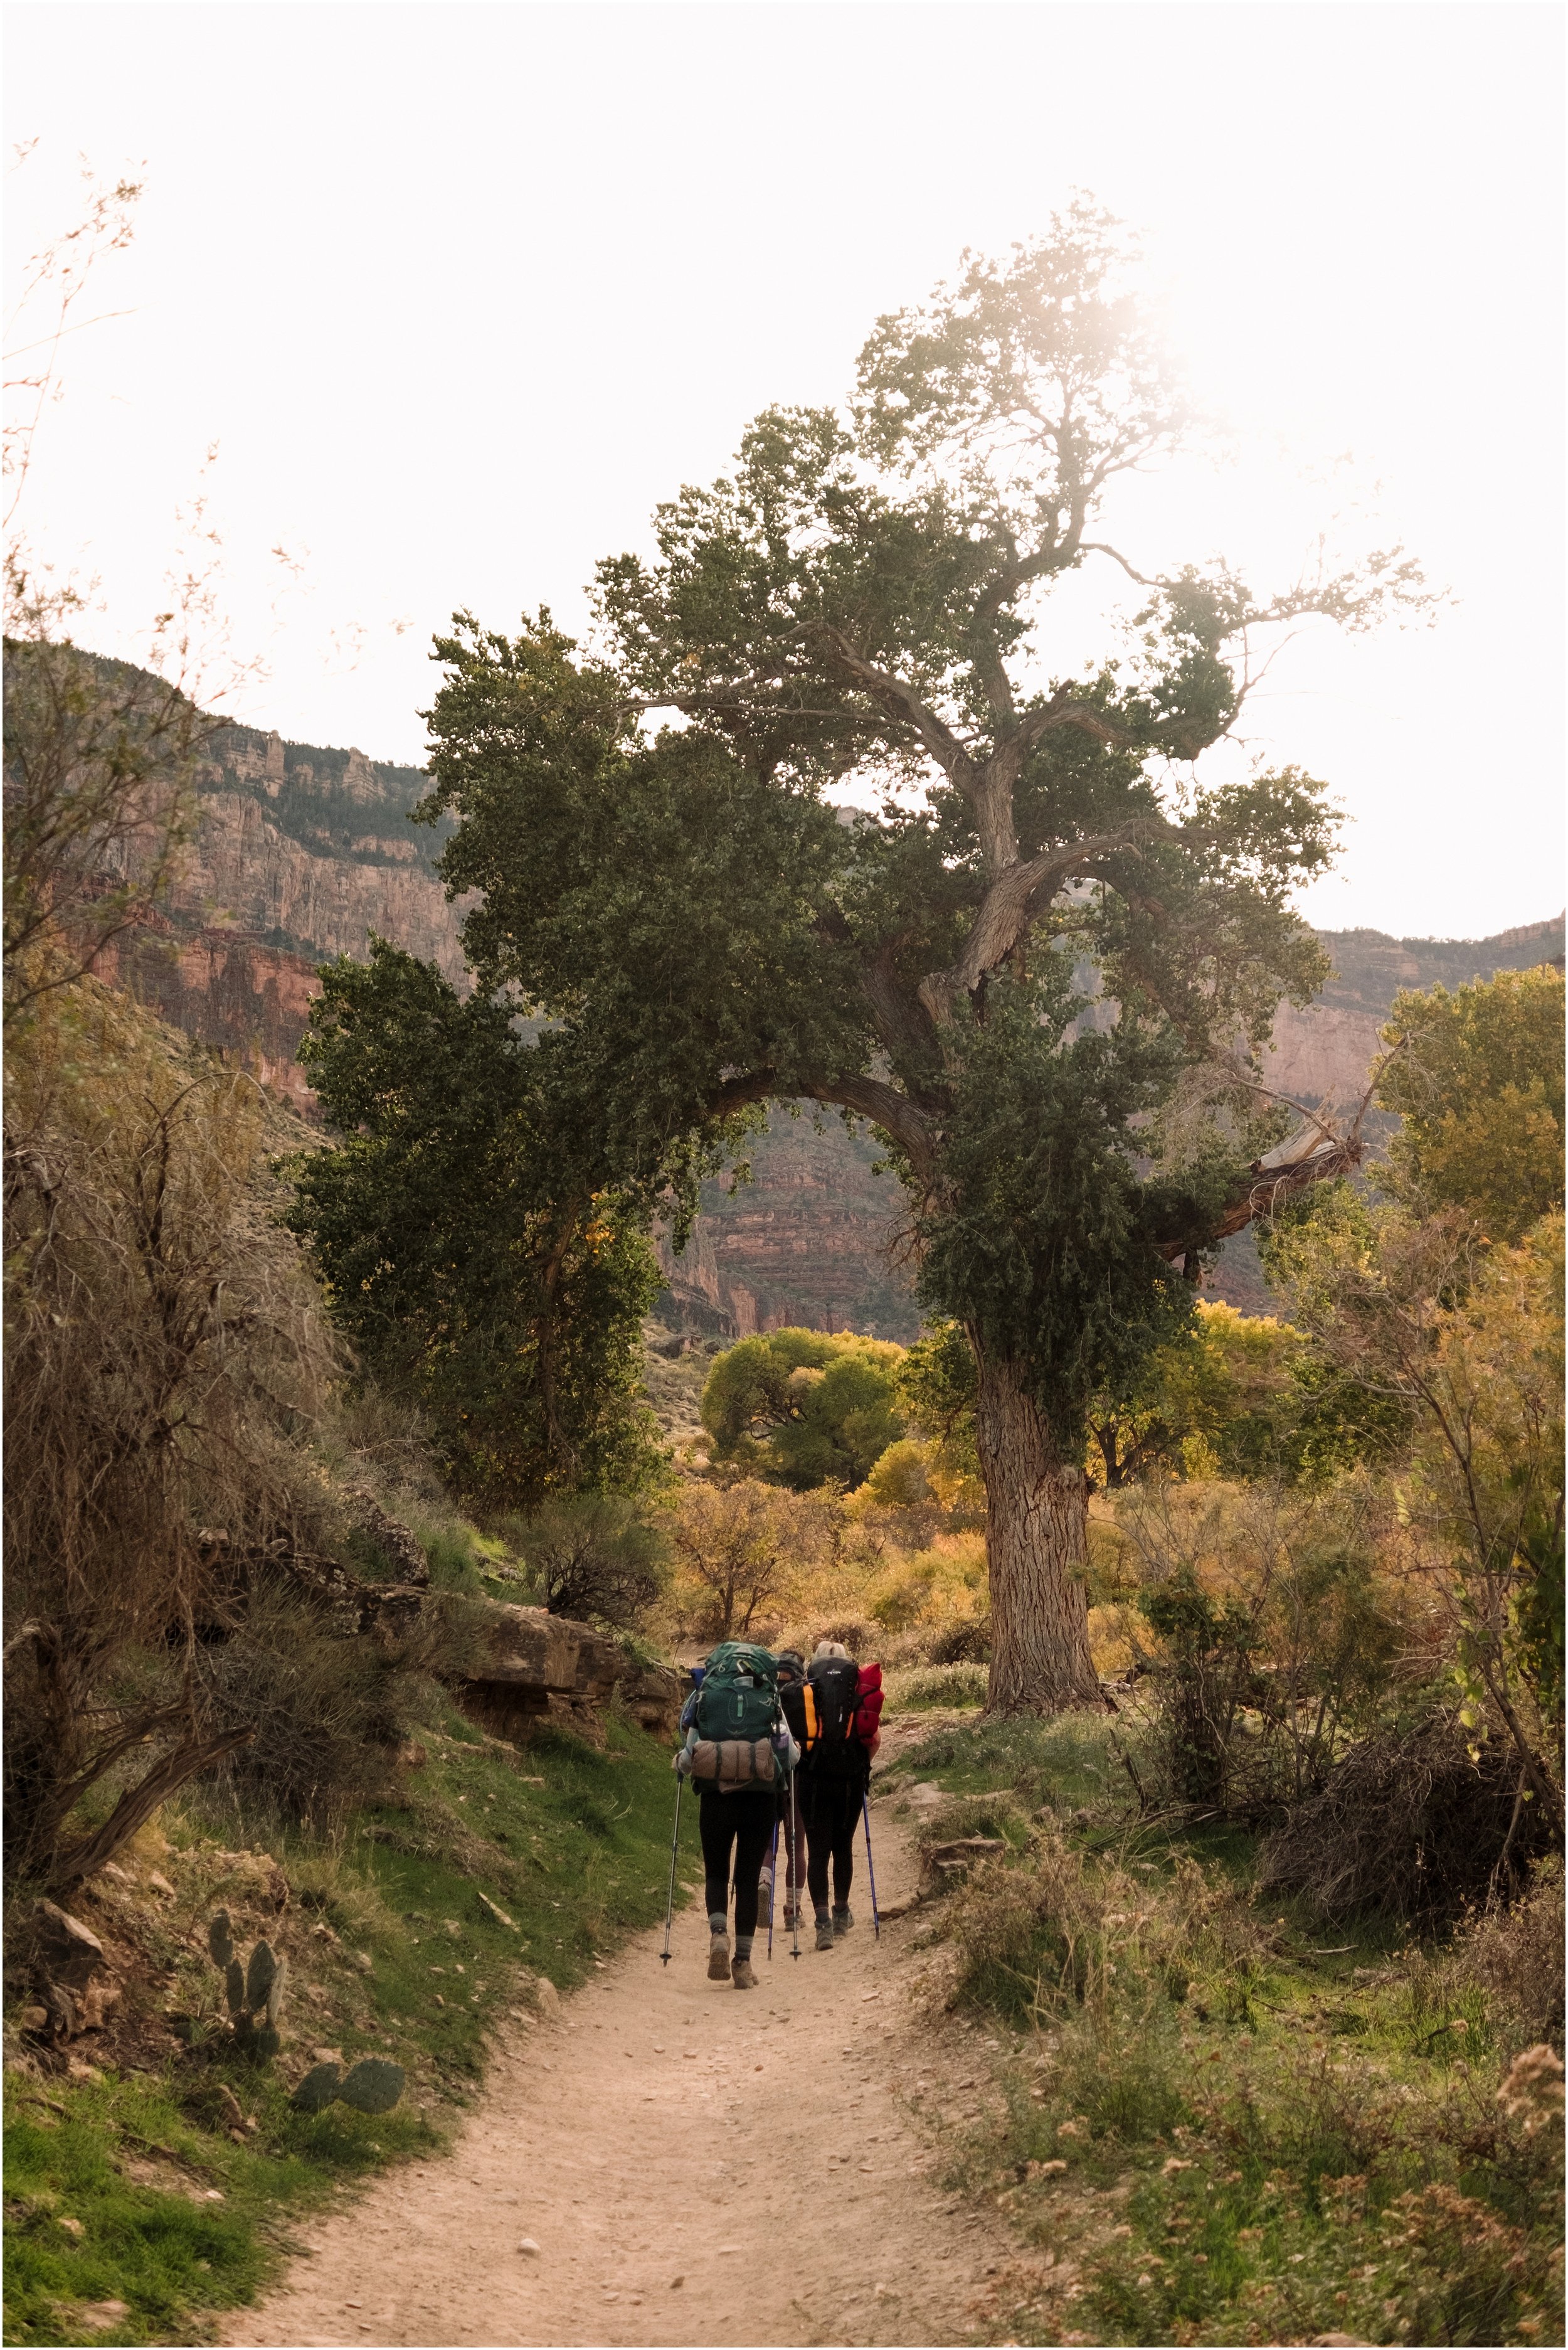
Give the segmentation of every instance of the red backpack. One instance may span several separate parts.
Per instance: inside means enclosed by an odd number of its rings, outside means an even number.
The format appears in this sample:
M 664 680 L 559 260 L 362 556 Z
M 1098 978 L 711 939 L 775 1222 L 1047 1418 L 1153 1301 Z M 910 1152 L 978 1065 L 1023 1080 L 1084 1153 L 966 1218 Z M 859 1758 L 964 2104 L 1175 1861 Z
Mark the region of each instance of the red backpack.
M 881 1667 L 877 1662 L 860 1667 L 857 1676 L 854 1723 L 855 1736 L 873 1754 L 879 1742 L 879 1725 L 884 1699 Z

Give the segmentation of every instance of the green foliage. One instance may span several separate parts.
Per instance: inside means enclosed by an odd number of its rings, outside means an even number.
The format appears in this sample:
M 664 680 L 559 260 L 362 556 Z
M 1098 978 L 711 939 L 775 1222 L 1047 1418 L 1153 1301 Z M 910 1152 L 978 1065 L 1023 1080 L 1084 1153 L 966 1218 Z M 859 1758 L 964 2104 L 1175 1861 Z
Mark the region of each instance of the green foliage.
M 1298 1333 L 1273 1318 L 1243 1315 L 1226 1304 L 1199 1299 L 1192 1321 L 1174 1338 L 1147 1357 L 1120 1402 L 1097 1397 L 1091 1409 L 1091 1471 L 1110 1490 L 1150 1475 L 1211 1474 L 1243 1479 L 1280 1471 L 1299 1471 L 1306 1449 L 1303 1441 L 1303 1399 L 1296 1370 L 1305 1347 Z
M 552 1072 L 554 1134 L 575 1151 L 591 1142 L 609 1174 L 653 1197 L 670 1180 L 685 1193 L 711 1156 L 700 1144 L 739 1135 L 725 1108 L 731 1073 L 766 1067 L 772 1082 L 741 1101 L 808 1094 L 814 1069 L 858 1064 L 867 1046 L 865 1016 L 828 977 L 839 957 L 822 939 L 815 918 L 843 860 L 846 836 L 828 807 L 784 790 L 701 732 L 664 734 L 649 744 L 610 674 L 574 661 L 572 644 L 542 616 L 512 643 L 462 616 L 437 650 L 450 670 L 432 710 L 430 816 L 451 808 L 462 821 L 441 862 L 451 889 L 483 891 L 463 933 L 483 991 L 509 984 L 558 1024 L 540 1040 Z
M 949 1319 L 938 1319 L 905 1351 L 897 1374 L 898 1394 L 909 1418 L 950 1456 L 978 1472 L 974 1437 L 976 1372 L 973 1352 L 961 1325 Z
M 860 1484 L 902 1430 L 896 1384 L 902 1350 L 892 1343 L 786 1328 L 741 1341 L 716 1358 L 703 1391 L 701 1414 L 721 1460 L 742 1461 L 750 1472 L 805 1492 L 830 1482 L 847 1488 Z
M 1543 965 L 1457 989 L 1397 994 L 1384 1037 L 1394 1050 L 1378 1078 L 1378 1103 L 1404 1121 L 1390 1147 L 1385 1181 L 1396 1197 L 1419 1214 L 1454 1208 L 1474 1217 L 1493 1241 L 1516 1242 L 1537 1218 L 1564 1204 L 1564 983 L 1562 970 Z
M 1153 1348 L 1183 1326 L 1191 1314 L 1193 1291 L 1156 1246 L 1155 1207 L 1168 1208 L 1166 1188 L 1140 1182 L 1134 1171 L 1131 1120 L 1157 1105 L 1174 1071 L 1171 1040 L 1120 1025 L 1108 1036 L 1090 1031 L 1068 1040 L 1067 1030 L 1083 1007 L 1064 962 L 1054 958 L 1033 986 L 1004 981 L 991 988 L 984 1024 L 964 1019 L 964 1076 L 950 1111 L 943 1149 L 951 1195 L 922 1218 L 921 1296 L 980 1334 L 983 1345 L 1002 1358 L 1025 1362 L 1064 1450 L 1080 1441 L 1096 1389 L 1135 1374 Z
M 368 965 L 345 959 L 327 968 L 302 1054 L 338 1141 L 296 1159 L 290 1227 L 308 1240 L 327 1284 L 331 1311 L 378 1378 L 415 1397 L 425 1409 L 458 1489 L 499 1508 L 527 1507 L 552 1490 L 636 1486 L 657 1460 L 653 1422 L 639 1400 L 641 1319 L 659 1287 L 659 1270 L 634 1211 L 603 1190 L 566 1146 L 548 1104 L 553 1064 L 546 1045 L 524 1042 L 508 1010 L 482 993 L 463 1001 L 434 968 L 377 941 Z

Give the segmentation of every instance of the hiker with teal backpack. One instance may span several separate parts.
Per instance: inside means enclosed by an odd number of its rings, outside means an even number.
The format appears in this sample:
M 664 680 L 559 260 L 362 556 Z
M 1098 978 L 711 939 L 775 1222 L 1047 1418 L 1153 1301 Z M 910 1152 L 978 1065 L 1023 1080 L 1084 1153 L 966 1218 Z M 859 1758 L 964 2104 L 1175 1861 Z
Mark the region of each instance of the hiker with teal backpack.
M 709 1978 L 745 1990 L 757 1983 L 751 1961 L 758 1918 L 761 1871 L 772 1844 L 778 1814 L 778 1795 L 799 1755 L 779 1707 L 777 1660 L 765 1648 L 745 1642 L 723 1642 L 712 1651 L 680 1720 L 687 1737 L 674 1762 L 678 1773 L 691 1778 L 698 1794 L 710 1935 Z M 734 1950 L 732 1960 L 728 1935 L 732 1865 L 734 1899 Z

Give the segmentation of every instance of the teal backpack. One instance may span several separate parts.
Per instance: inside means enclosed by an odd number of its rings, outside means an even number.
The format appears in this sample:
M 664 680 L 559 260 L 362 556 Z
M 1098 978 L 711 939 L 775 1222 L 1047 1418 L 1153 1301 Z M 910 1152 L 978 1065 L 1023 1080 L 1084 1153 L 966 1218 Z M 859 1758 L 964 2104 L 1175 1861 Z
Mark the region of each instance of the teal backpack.
M 768 1650 L 747 1642 L 722 1642 L 710 1656 L 697 1701 L 693 1723 L 699 1739 L 708 1741 L 757 1741 L 768 1738 L 780 1718 L 776 1659 Z

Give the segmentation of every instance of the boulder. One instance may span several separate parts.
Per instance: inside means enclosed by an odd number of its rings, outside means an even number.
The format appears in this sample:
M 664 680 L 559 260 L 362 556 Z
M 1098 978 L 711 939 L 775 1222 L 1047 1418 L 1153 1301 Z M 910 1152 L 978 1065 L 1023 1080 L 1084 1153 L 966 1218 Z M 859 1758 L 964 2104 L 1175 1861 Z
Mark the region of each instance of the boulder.
M 49 1900 L 38 1900 L 32 1917 L 32 1936 L 37 1969 L 50 1981 L 76 1993 L 85 1990 L 92 1976 L 108 1963 L 102 1944 L 89 1928 Z
M 926 1855 L 928 1867 L 944 1875 L 955 1875 L 966 1870 L 981 1860 L 1005 1852 L 1005 1839 L 975 1835 L 935 1847 Z
M 370 1492 L 358 1486 L 345 1489 L 344 1497 L 349 1507 L 353 1530 L 367 1539 L 392 1569 L 399 1586 L 428 1589 L 431 1582 L 430 1565 L 423 1545 L 410 1528 L 390 1517 Z

